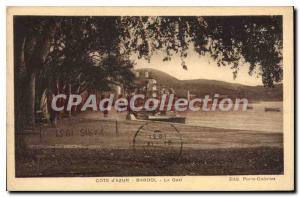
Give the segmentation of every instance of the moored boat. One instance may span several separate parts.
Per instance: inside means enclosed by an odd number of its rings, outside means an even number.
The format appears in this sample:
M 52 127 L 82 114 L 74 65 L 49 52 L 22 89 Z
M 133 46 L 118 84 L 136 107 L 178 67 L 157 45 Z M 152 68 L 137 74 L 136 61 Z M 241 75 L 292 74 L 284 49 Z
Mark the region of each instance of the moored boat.
M 276 112 L 280 112 L 281 111 L 280 108 L 270 107 L 266 107 L 264 108 L 265 112 L 273 111 Z
M 186 120 L 186 117 L 176 116 L 172 116 L 156 115 L 150 115 L 149 117 L 148 115 L 148 120 L 155 121 L 169 122 L 176 123 L 181 123 L 185 124 Z

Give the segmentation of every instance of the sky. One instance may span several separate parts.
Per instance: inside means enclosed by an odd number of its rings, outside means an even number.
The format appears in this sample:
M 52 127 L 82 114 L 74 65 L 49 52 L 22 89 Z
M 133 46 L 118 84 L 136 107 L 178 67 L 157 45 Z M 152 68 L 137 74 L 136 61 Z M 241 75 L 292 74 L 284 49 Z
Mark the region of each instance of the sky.
M 146 60 L 133 57 L 131 58 L 136 62 L 135 69 L 146 68 L 151 68 L 159 70 L 169 74 L 176 78 L 180 80 L 195 79 L 204 79 L 217 80 L 224 81 L 232 83 L 237 83 L 251 86 L 262 85 L 261 77 L 254 74 L 250 77 L 248 73 L 249 65 L 241 63 L 239 71 L 235 80 L 233 77 L 233 71 L 230 66 L 226 66 L 218 67 L 216 62 L 215 62 L 208 56 L 201 56 L 193 52 L 189 52 L 188 56 L 185 60 L 188 69 L 184 70 L 181 65 L 181 61 L 180 56 L 172 56 L 171 61 L 162 61 L 164 55 L 158 52 L 151 57 L 150 63 Z

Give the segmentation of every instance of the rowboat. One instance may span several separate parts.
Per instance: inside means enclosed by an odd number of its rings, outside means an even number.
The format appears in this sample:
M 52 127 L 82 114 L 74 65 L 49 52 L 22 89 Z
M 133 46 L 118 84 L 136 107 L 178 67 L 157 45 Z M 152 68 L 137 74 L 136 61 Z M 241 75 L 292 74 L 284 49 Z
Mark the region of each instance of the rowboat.
M 280 112 L 281 111 L 280 108 L 270 107 L 266 107 L 264 108 L 265 112 L 273 111 L 276 112 Z
M 176 116 L 169 116 L 157 115 L 153 115 L 155 116 L 150 115 L 149 117 L 148 115 L 148 120 L 155 121 L 169 122 L 176 123 L 181 123 L 185 124 L 186 120 L 186 117 Z

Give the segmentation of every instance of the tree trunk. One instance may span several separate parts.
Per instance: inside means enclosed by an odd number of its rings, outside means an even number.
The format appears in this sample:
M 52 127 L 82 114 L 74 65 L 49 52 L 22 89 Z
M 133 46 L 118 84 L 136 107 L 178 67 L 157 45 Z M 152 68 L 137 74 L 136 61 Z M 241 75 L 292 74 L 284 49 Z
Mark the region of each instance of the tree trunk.
M 50 49 L 51 41 L 54 35 L 59 23 L 55 21 L 48 21 L 48 22 L 44 27 L 41 37 L 36 38 L 37 42 L 34 46 L 34 50 L 32 55 L 30 57 L 26 63 L 26 67 L 28 75 L 29 80 L 28 81 L 27 91 L 28 95 L 26 100 L 28 102 L 24 105 L 28 108 L 25 111 L 26 114 L 23 115 L 27 117 L 27 124 L 34 126 L 35 122 L 35 99 L 36 93 L 35 95 L 36 81 L 36 76 L 37 74 L 44 64 L 49 53 Z M 27 44 L 32 45 L 29 40 Z
M 29 77 L 28 88 L 28 96 L 27 117 L 27 121 L 28 125 L 33 126 L 35 123 L 35 93 L 36 77 L 36 73 L 34 72 L 32 73 L 31 73 Z
M 69 88 L 68 86 L 69 94 L 68 92 L 69 95 L 69 99 L 72 93 L 72 90 L 71 83 L 69 83 Z M 72 109 L 68 112 L 68 116 L 71 117 L 72 113 Z M 75 112 L 76 114 L 76 111 Z

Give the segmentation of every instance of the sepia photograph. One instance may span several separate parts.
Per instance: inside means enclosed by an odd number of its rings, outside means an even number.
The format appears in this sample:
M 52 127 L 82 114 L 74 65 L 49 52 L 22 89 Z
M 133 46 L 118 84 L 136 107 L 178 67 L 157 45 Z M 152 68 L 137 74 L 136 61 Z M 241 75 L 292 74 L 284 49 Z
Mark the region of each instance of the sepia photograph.
M 62 190 L 169 190 L 261 190 L 293 190 L 294 170 L 294 137 L 293 11 L 293 7 L 238 7 L 154 8 L 94 8 L 9 7 L 7 11 L 8 67 L 7 95 L 10 100 L 7 105 L 8 121 L 7 139 L 8 149 L 8 186 L 13 190 Z M 49 185 L 54 180 L 59 180 L 56 185 Z

